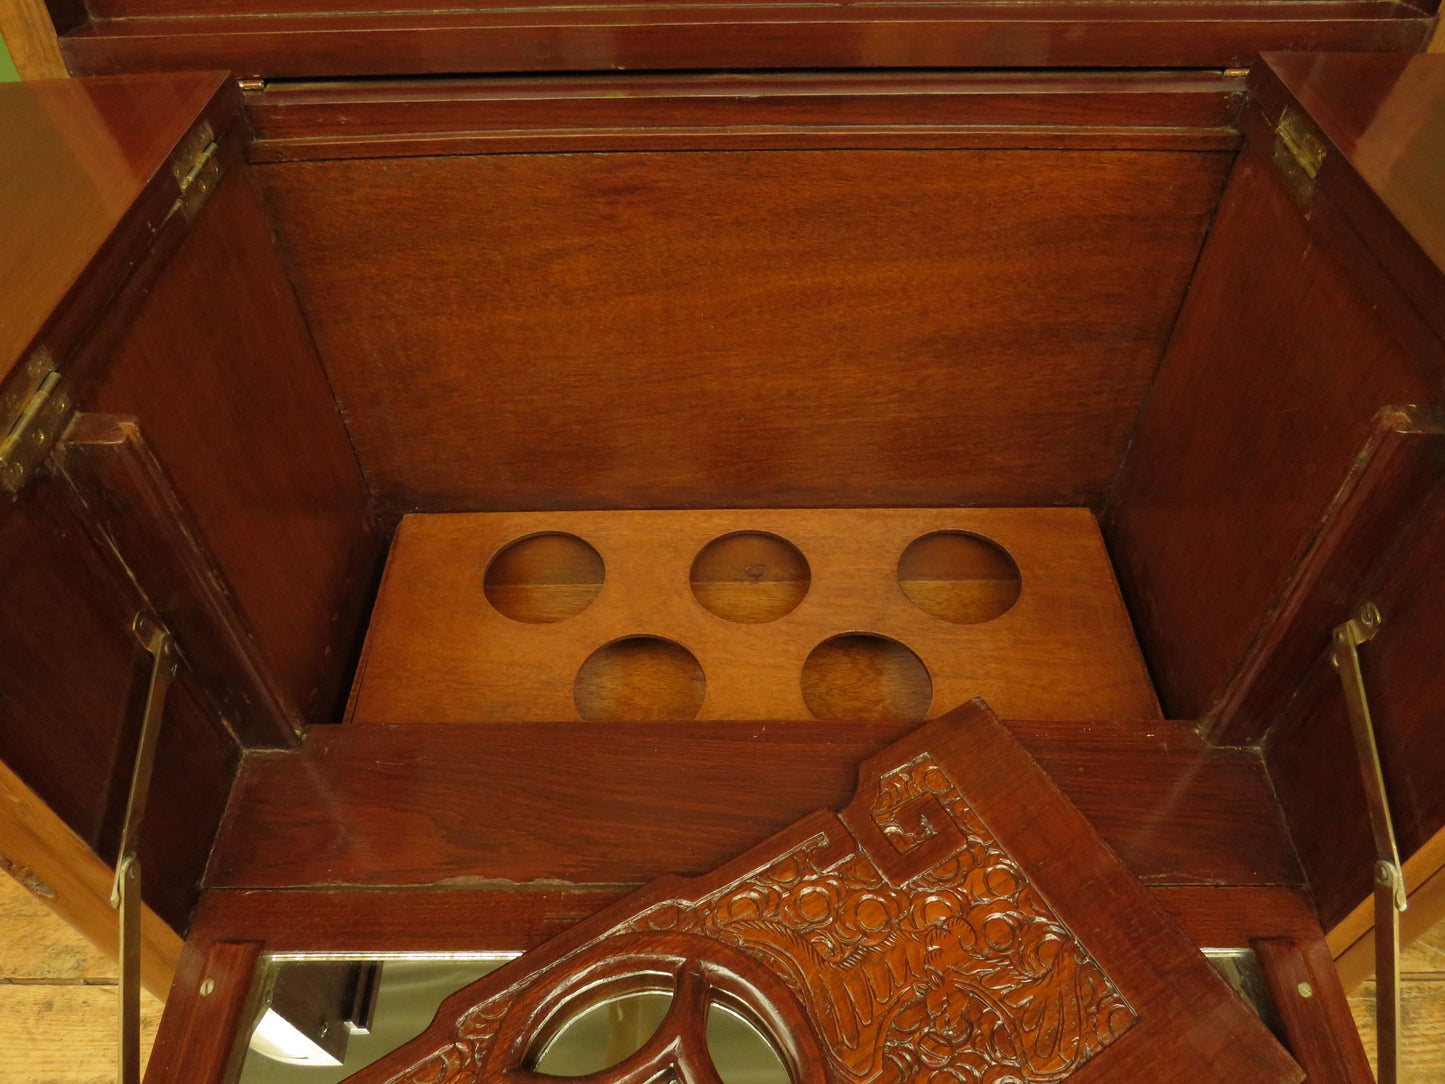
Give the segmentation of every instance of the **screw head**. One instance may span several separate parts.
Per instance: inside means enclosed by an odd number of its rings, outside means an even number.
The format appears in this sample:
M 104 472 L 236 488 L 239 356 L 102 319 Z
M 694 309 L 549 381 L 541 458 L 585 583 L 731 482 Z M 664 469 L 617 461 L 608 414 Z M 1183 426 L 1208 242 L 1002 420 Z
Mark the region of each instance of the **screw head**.
M 202 997 L 210 996 L 214 992 L 215 986 L 214 981 L 210 979 L 205 979 L 200 986 L 199 992 Z
M 1314 993 L 1312 985 L 1308 982 L 1300 982 L 1297 986 L 1297 991 L 1300 997 L 1307 999 L 1312 997 Z

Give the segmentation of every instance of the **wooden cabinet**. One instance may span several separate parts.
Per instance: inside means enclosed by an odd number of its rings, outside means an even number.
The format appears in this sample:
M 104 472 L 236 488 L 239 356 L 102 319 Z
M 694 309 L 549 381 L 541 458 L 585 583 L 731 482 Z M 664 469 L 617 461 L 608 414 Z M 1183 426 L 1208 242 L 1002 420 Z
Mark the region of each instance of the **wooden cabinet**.
M 1384 619 L 1360 653 L 1413 905 L 1405 926 L 1441 914 L 1445 775 L 1440 716 L 1445 300 L 1445 61 L 1396 53 L 1280 53 L 1229 71 L 1262 44 L 1417 45 L 1432 16 L 1405 6 L 1369 20 L 1341 4 L 1214 18 L 1195 38 L 1130 4 L 1031 22 L 961 7 L 797 15 L 772 34 L 749 7 L 644 14 L 192 13 L 183 3 L 112 2 L 58 23 L 74 71 L 131 74 L 0 88 L 0 332 L 6 497 L 0 508 L 0 751 L 11 810 L 2 852 L 96 938 L 137 734 L 144 656 L 131 627 L 143 612 L 174 632 L 185 666 L 166 713 L 143 843 L 155 986 L 176 959 L 161 923 L 188 937 L 150 1074 L 155 1081 L 223 1079 L 258 953 L 533 949 L 658 876 L 707 874 L 817 809 L 847 806 L 862 762 L 973 695 L 987 695 L 1015 739 L 1197 946 L 1258 948 L 1279 997 L 1309 981 L 1319 1001 L 1282 1012 L 1289 1045 L 1315 1079 L 1361 1079 L 1322 932 L 1348 979 L 1367 974 L 1372 837 L 1329 636 L 1368 602 Z M 680 646 L 698 668 L 670 701 L 667 653 L 623 652 L 585 700 L 579 678 L 592 651 L 642 636 Z M 1005 555 L 901 559 L 912 537 L 986 535 Z M 698 568 L 708 541 L 741 533 L 791 542 L 801 567 L 763 547 Z M 792 600 L 771 622 L 721 617 L 707 602 L 751 591 Z M 597 563 L 569 564 L 563 546 L 495 565 L 509 541 L 583 536 Z M 839 637 L 812 695 L 791 676 Z M 258 79 L 135 70 L 213 63 Z M 643 75 L 594 72 L 603 53 L 659 69 Z M 983 58 L 1090 70 L 961 70 Z M 591 616 L 546 622 L 571 597 Z M 524 603 L 514 620 L 489 590 Z

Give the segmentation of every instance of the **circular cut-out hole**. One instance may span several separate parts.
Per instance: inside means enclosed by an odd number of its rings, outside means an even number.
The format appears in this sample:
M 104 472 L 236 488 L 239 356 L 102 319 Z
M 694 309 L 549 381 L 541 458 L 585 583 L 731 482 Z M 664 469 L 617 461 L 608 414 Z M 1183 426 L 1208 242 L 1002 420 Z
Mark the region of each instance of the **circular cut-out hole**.
M 931 615 L 956 623 L 971 624 L 989 621 L 1009 611 L 1021 593 L 1021 578 L 1017 565 L 1005 550 L 988 539 L 962 531 L 939 531 L 919 537 L 905 549 L 898 563 L 898 581 L 905 595 L 918 607 Z
M 542 533 L 507 544 L 490 562 L 484 577 L 484 592 L 491 605 L 506 617 L 526 623 L 551 623 L 576 615 L 586 609 L 601 591 L 605 573 L 602 558 L 590 544 L 573 535 L 562 533 Z
M 894 639 L 874 634 L 852 633 L 831 637 L 817 646 L 804 663 L 801 677 L 803 700 L 814 717 L 821 719 L 878 720 L 893 719 L 923 719 L 932 701 L 932 684 L 927 668 L 913 651 Z
M 574 702 L 583 721 L 621 721 L 690 720 L 696 717 L 705 697 L 705 676 L 695 657 L 686 649 L 670 640 L 649 636 L 634 636 L 609 643 L 595 651 L 580 668 L 574 683 Z
M 698 602 L 711 613 L 733 622 L 760 623 L 779 619 L 797 607 L 809 590 L 810 574 L 808 563 L 796 546 L 776 535 L 760 532 L 740 532 L 723 536 L 712 541 L 699 552 L 692 565 L 690 576 L 692 591 Z

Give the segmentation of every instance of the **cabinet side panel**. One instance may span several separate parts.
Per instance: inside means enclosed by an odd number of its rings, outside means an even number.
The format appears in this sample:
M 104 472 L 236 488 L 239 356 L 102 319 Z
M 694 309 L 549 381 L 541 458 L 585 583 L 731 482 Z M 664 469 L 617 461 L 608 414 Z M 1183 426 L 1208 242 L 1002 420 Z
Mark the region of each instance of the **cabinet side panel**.
M 536 154 L 282 163 L 256 167 L 284 251 L 371 484 L 387 511 L 540 510 L 575 508 L 1097 503 L 1112 477 L 1169 332 L 1229 162 L 1228 152 L 829 150 L 744 152 Z
M 91 403 L 96 411 L 134 415 L 234 588 L 259 644 L 309 722 L 334 720 L 356 630 L 361 583 L 375 550 L 367 526 L 367 493 L 352 449 L 244 166 L 224 178 L 129 329 Z
M 1106 516 L 1106 533 L 1166 714 L 1193 718 L 1209 713 L 1279 600 L 1291 570 L 1305 552 L 1381 405 L 1432 401 L 1436 393 L 1329 250 L 1318 244 L 1265 152 L 1254 145 L 1241 156 Z

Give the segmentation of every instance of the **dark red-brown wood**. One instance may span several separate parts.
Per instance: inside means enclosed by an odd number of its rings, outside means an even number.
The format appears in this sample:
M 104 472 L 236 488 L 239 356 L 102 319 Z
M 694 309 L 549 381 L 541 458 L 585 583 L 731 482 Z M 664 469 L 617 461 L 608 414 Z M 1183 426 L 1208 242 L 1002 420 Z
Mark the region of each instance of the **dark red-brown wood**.
M 1240 158 L 1105 517 L 1105 533 L 1166 713 L 1190 718 L 1210 713 L 1285 590 L 1288 578 L 1307 550 L 1382 405 L 1432 401 L 1439 383 L 1396 340 L 1337 258 L 1317 242 L 1263 146 L 1252 145 Z
M 220 1084 L 234 1078 L 247 1046 L 235 1040 L 245 1014 L 261 950 L 259 942 L 217 941 L 203 947 L 187 944 L 144 1077 L 148 1084 L 167 1081 L 176 1084 Z
M 1215 739 L 1228 744 L 1245 744 L 1259 740 L 1279 721 L 1308 673 L 1326 655 L 1333 627 L 1355 614 L 1381 576 L 1388 555 L 1398 548 L 1403 534 L 1418 534 L 1422 526 L 1416 521 L 1445 476 L 1445 415 L 1436 407 L 1388 408 L 1380 413 L 1308 556 L 1298 565 L 1281 606 L 1254 645 L 1215 714 L 1204 723 Z
M 0 136 L 7 149 L 0 165 L 0 249 L 7 255 L 0 265 L 0 382 L 31 347 L 44 346 L 55 360 L 64 360 L 144 250 L 177 190 L 167 165 L 176 146 L 199 119 L 221 132 L 240 97 L 217 73 L 191 73 L 112 80 L 64 80 L 8 84 L 0 89 Z
M 309 885 L 418 885 L 561 880 L 581 885 L 639 884 L 666 873 L 695 874 L 711 869 L 816 807 L 841 805 L 851 792 L 858 763 L 907 731 L 910 723 L 528 724 L 373 726 L 313 734 L 300 751 L 248 756 L 210 866 L 209 885 L 227 887 L 275 887 Z M 1209 748 L 1185 723 L 1009 723 L 1020 739 L 1131 867 L 1147 883 L 1298 884 L 1300 875 L 1257 753 Z
M 887 1051 L 903 1080 L 921 1080 L 945 1065 L 1011 1065 L 1022 1080 L 1124 1081 L 1299 1081 L 1303 1075 L 1003 726 L 977 701 L 918 729 L 862 764 L 856 796 L 840 814 L 818 811 L 720 869 L 691 881 L 671 877 L 655 883 L 449 998 L 425 1034 L 350 1078 L 360 1082 L 432 1080 L 471 1067 L 487 1079 L 509 1066 L 523 1066 L 556 1024 L 554 1011 L 597 1000 L 603 984 L 643 968 L 677 972 L 674 1014 L 635 1058 L 643 1080 L 671 1064 L 687 1079 L 706 1080 L 700 1018 L 688 1020 L 690 999 L 708 984 L 742 1002 L 768 1032 L 795 1079 L 876 1079 Z M 606 1080 L 630 1079 L 627 1062 Z
M 70 424 L 52 460 L 80 503 L 79 516 L 144 595 L 149 612 L 185 644 L 188 668 L 210 702 L 213 711 L 243 744 L 288 746 L 299 741 L 305 723 L 296 705 L 278 686 L 223 572 L 200 538 L 191 515 L 146 443 L 135 418 L 81 413 Z
M 1284 1033 L 1283 1038 L 1296 1060 L 1306 1071 L 1309 1084 L 1369 1084 L 1375 1080 L 1328 949 L 1322 939 L 1280 939 L 1259 939 L 1253 945 Z
M 162 279 L 155 285 L 114 350 L 100 385 L 82 404 L 90 410 L 134 416 L 227 577 L 278 684 L 310 723 L 332 721 L 339 715 L 364 600 L 361 588 L 374 575 L 375 545 L 367 526 L 367 494 L 349 441 L 243 166 L 224 175 Z
M 415 81 L 369 80 L 306 84 L 275 83 L 247 93 L 247 111 L 255 137 L 247 152 L 257 162 L 521 151 L 926 148 L 1216 149 L 1233 146 L 1239 137 L 1232 126 L 1243 84 L 1235 75 L 1210 73 L 1080 73 L 1076 75 L 960 72 L 878 73 L 874 72 L 551 77 Z
M 1227 152 L 841 151 L 654 154 L 505 155 L 282 163 L 256 167 L 282 248 L 371 485 L 387 511 L 506 510 L 618 507 L 729 507 L 1091 503 L 1108 487 L 1169 332 L 1228 163 Z
M 378 11 L 373 4 L 251 3 L 222 8 L 191 2 L 119 2 L 101 5 L 107 15 L 67 33 L 60 44 L 72 73 L 95 74 L 210 66 L 268 78 L 546 71 L 1000 67 L 1240 67 L 1262 51 L 1277 49 L 1418 51 L 1432 29 L 1434 4 L 1316 0 L 1309 2 L 1117 3 L 1037 2 L 1007 5 L 978 2 L 860 6 L 820 3 L 781 7 L 758 4 L 464 7 L 439 11 L 423 3 L 392 5 Z

